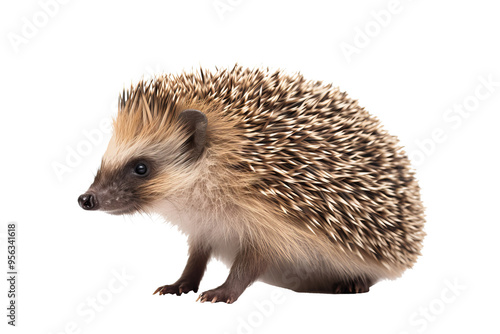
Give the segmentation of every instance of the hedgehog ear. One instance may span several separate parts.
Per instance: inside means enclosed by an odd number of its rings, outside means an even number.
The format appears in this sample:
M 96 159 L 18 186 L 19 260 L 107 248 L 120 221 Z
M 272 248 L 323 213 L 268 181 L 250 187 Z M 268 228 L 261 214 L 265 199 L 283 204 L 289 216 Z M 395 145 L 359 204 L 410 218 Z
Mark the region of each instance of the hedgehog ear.
M 180 123 L 184 125 L 187 130 L 191 135 L 188 140 L 188 146 L 193 150 L 193 154 L 195 159 L 199 157 L 203 150 L 205 145 L 206 139 L 206 130 L 208 122 L 207 118 L 204 113 L 198 110 L 192 109 L 188 109 L 181 112 L 178 119 Z

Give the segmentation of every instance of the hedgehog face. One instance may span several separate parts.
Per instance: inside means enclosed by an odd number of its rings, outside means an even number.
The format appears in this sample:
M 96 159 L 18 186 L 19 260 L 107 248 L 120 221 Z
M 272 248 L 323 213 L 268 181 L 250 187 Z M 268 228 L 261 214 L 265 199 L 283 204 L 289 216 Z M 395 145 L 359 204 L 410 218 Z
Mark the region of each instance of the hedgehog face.
M 78 200 L 81 207 L 86 210 L 101 210 L 116 215 L 133 213 L 142 210 L 152 196 L 148 196 L 148 186 L 158 173 L 157 169 L 157 165 L 152 159 L 143 157 L 138 158 L 134 158 L 118 166 L 112 167 L 104 161 L 97 173 L 94 181 L 86 193 L 80 196 Z
M 167 198 L 196 181 L 189 177 L 192 168 L 201 157 L 204 151 L 207 120 L 202 112 L 195 110 L 186 110 L 179 114 L 178 119 L 166 138 L 159 135 L 155 126 L 145 126 L 141 132 L 136 131 L 125 133 L 120 130 L 120 123 L 115 123 L 115 130 L 94 181 L 86 193 L 78 198 L 79 205 L 86 210 L 101 210 L 114 215 L 131 214 L 139 211 L 146 212 L 156 201 Z

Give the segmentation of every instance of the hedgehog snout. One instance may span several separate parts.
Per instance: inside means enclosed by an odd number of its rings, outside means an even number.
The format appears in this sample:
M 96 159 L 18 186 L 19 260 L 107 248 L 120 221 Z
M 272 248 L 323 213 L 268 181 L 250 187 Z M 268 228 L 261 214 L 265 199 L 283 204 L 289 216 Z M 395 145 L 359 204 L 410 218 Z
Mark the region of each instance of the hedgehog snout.
M 81 207 L 85 210 L 97 210 L 99 206 L 98 205 L 97 197 L 92 193 L 88 192 L 88 193 L 83 194 L 78 197 L 78 202 Z

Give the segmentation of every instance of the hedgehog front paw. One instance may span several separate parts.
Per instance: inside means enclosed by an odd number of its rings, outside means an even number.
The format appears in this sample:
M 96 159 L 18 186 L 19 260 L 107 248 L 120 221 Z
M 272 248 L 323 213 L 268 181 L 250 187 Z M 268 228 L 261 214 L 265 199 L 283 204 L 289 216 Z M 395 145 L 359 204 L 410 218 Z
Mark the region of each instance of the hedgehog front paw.
M 153 294 L 159 293 L 159 295 L 174 294 L 178 295 L 179 296 L 183 293 L 187 293 L 191 291 L 197 292 L 198 290 L 198 284 L 191 282 L 184 281 L 180 281 L 175 283 L 171 285 L 165 285 L 158 288 L 156 290 Z
M 237 293 L 237 292 L 225 286 L 221 286 L 217 288 L 201 293 L 196 301 L 204 302 L 208 301 L 213 303 L 216 302 L 224 302 L 230 304 L 234 303 L 237 300 L 241 293 Z

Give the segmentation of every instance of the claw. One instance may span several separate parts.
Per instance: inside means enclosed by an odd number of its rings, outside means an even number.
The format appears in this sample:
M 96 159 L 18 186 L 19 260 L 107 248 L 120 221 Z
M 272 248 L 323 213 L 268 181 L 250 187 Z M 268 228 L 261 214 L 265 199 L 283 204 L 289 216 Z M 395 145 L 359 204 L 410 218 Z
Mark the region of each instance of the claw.
M 154 295 L 160 291 L 163 287 L 158 287 L 160 288 L 157 288 L 155 292 L 152 294 Z M 161 296 L 161 293 L 160 294 Z
M 217 300 L 217 296 L 216 296 L 212 299 L 211 303 L 215 303 Z
M 197 303 L 200 299 L 202 295 L 201 293 L 196 300 Z

